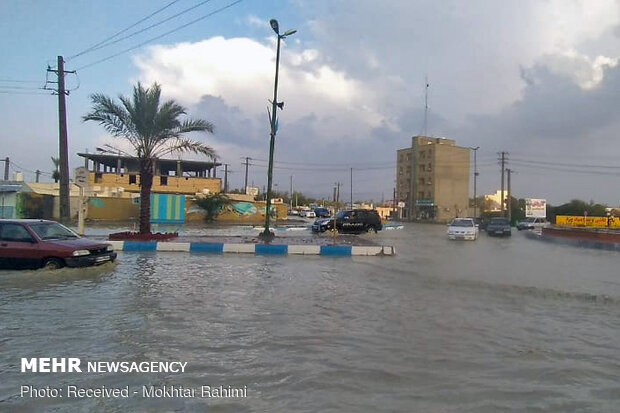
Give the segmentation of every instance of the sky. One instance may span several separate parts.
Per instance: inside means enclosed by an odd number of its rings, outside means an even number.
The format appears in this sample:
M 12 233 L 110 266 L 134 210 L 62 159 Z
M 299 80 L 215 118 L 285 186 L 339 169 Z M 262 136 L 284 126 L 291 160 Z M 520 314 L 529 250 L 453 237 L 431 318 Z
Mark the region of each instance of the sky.
M 114 97 L 130 95 L 136 82 L 161 84 L 164 97 L 184 104 L 190 117 L 213 121 L 216 133 L 191 136 L 215 148 L 220 162 L 230 164 L 230 188 L 242 188 L 244 177 L 243 157 L 250 157 L 249 184 L 266 186 L 269 143 L 268 105 L 273 97 L 276 39 L 268 20 L 277 18 L 282 32 L 294 28 L 298 32 L 282 41 L 277 101 L 283 101 L 275 147 L 274 189 L 282 191 L 293 189 L 315 197 L 331 197 L 336 181 L 341 183 L 341 197 L 349 200 L 353 167 L 353 200 L 391 200 L 396 176 L 396 151 L 411 145 L 411 137 L 419 134 L 454 139 L 461 147 L 477 147 L 478 194 L 496 192 L 500 186 L 499 152 L 507 152 L 514 197 L 544 198 L 556 205 L 576 198 L 620 206 L 620 0 L 444 0 L 394 0 L 383 2 L 360 0 L 136 0 L 80 1 L 4 0 L 0 2 L 0 110 L 3 126 L 0 135 L 0 158 L 11 158 L 11 171 L 23 170 L 26 180 L 34 180 L 34 170 L 43 170 L 42 181 L 49 181 L 53 165 L 49 158 L 58 154 L 58 98 L 40 88 L 55 77 L 45 69 L 56 66 L 57 56 L 64 56 L 67 84 L 67 116 L 71 170 L 84 162 L 75 154 L 107 144 L 126 149 L 124 141 L 109 136 L 99 124 L 81 121 L 91 107 L 90 94 L 101 93 Z M 194 155 L 182 155 L 186 159 L 202 159 Z M 425 98 L 429 102 L 425 123 Z

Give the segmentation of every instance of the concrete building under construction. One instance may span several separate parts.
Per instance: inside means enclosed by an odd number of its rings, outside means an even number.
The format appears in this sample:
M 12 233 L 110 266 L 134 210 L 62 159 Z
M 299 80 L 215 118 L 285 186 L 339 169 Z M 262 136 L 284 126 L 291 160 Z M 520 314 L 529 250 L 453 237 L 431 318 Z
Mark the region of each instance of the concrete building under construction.
M 455 140 L 420 136 L 414 136 L 410 147 L 397 150 L 397 181 L 396 185 L 397 199 L 405 205 L 400 211 L 401 219 L 408 220 L 425 220 L 439 222 L 446 222 L 456 217 L 463 217 L 469 215 L 470 149 L 456 146 Z

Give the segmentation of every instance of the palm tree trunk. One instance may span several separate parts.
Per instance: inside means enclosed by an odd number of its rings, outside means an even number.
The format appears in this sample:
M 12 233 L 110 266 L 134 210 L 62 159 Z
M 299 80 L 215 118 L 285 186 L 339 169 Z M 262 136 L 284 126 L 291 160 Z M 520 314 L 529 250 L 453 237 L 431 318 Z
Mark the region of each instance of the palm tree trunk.
M 151 222 L 150 224 L 151 212 L 150 198 L 153 179 L 153 164 L 151 159 L 140 159 L 140 207 L 139 230 L 141 234 L 151 233 Z

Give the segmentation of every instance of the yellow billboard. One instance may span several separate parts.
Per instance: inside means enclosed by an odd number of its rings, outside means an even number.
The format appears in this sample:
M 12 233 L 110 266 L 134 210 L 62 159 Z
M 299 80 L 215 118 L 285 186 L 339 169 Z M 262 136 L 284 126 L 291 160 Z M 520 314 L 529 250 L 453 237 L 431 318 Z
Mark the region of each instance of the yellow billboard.
M 610 218 L 606 217 L 572 216 L 556 216 L 556 225 L 566 227 L 620 227 L 620 218 L 616 217 Z

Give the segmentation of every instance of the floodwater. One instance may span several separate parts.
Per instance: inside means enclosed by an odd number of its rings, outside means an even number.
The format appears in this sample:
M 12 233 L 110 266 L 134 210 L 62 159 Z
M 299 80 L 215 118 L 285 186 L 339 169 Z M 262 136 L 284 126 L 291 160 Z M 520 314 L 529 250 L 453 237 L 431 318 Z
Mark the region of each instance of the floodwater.
M 443 226 L 407 224 L 403 229 L 364 235 L 380 243 L 396 246 L 396 257 L 355 257 L 207 255 L 180 253 L 119 253 L 119 263 L 79 270 L 0 272 L 0 411 L 51 412 L 485 412 L 511 411 L 532 412 L 617 412 L 620 405 L 620 252 L 576 248 L 529 239 L 515 230 L 511 239 L 490 238 L 483 232 L 476 242 L 448 241 Z M 107 372 L 51 373 L 20 372 L 21 357 L 79 357 L 83 366 L 90 361 L 186 361 L 185 373 L 111 373 Z M 65 388 L 70 384 L 83 388 L 130 388 L 130 398 L 37 398 L 20 396 L 21 386 Z M 200 389 L 203 385 L 245 388 L 247 398 L 202 398 L 198 389 L 194 398 L 142 398 L 142 386 L 171 386 Z

